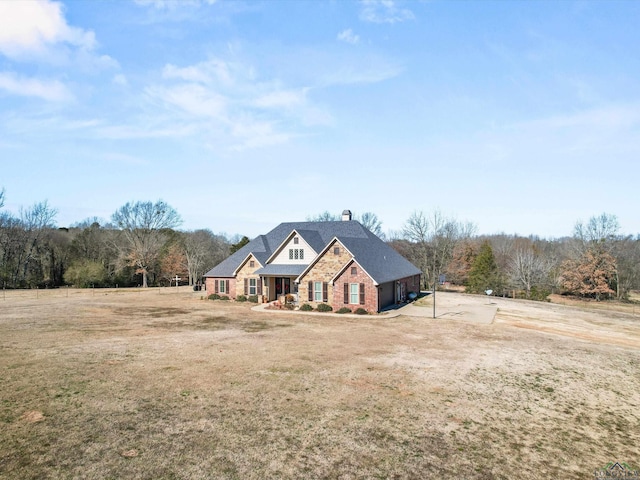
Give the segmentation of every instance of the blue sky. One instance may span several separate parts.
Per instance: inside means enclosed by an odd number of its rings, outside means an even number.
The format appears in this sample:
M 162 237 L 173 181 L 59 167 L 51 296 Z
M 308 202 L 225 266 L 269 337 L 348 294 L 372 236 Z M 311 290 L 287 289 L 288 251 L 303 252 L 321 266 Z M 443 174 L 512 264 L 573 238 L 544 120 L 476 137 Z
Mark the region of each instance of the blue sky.
M 0 188 L 5 187 L 6 209 L 15 212 L 45 199 L 58 211 L 57 224 L 64 227 L 92 216 L 106 218 L 128 201 L 164 199 L 184 218 L 183 229 L 209 228 L 214 231 L 256 236 L 283 221 L 297 221 L 324 211 L 375 212 L 386 230 L 399 230 L 414 210 L 433 211 L 477 224 L 479 233 L 536 234 L 547 238 L 570 235 L 576 222 L 604 212 L 617 215 L 624 233 L 640 233 L 637 186 L 640 179 L 640 2 L 630 1 L 331 1 L 121 0 L 108 2 L 0 1 Z

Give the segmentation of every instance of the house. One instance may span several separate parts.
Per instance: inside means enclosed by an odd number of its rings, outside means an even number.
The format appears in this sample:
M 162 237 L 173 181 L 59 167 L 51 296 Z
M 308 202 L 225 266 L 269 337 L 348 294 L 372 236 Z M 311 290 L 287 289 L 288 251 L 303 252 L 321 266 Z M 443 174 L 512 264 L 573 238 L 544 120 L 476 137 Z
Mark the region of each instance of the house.
M 266 234 L 257 237 L 216 266 L 204 275 L 207 292 L 235 298 L 239 295 L 256 295 L 263 301 L 273 301 L 284 295 L 293 294 L 299 304 L 308 303 L 315 307 L 321 303 L 327 303 L 336 310 L 342 307 L 363 308 L 370 312 L 378 312 L 384 308 L 406 300 L 409 293 L 419 291 L 421 271 L 352 217 L 350 210 L 344 210 L 341 221 L 282 223 Z

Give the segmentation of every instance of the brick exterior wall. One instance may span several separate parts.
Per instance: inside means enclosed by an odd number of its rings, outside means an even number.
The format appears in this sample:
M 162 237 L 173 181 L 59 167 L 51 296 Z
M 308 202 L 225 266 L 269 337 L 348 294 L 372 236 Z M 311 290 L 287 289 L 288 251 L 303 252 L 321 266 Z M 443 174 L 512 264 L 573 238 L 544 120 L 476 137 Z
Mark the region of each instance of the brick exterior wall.
M 341 275 L 336 279 L 333 291 L 332 306 L 335 311 L 343 307 L 347 307 L 354 311 L 358 308 L 363 308 L 369 312 L 374 313 L 378 311 L 378 291 L 372 280 L 358 264 L 352 261 Z M 360 304 L 359 298 L 357 304 L 344 303 L 344 283 L 350 284 L 355 283 L 359 285 L 364 284 L 364 298 L 365 304 Z M 350 272 L 355 268 L 355 275 Z
M 405 297 L 411 292 L 420 293 L 420 275 L 415 275 L 413 276 L 407 277 L 397 280 L 402 284 L 404 284 L 404 291 Z
M 217 278 L 207 277 L 205 280 L 205 287 L 207 296 L 216 293 L 215 282 L 221 280 L 225 281 L 229 280 L 229 292 L 221 293 L 218 290 L 218 294 L 227 296 L 231 298 L 236 298 L 236 280 L 233 278 Z
M 351 256 L 343 245 L 339 241 L 335 240 L 313 266 L 300 280 L 298 289 L 299 301 L 300 304 L 308 303 L 315 308 L 320 302 L 309 302 L 308 282 L 329 282 L 328 287 L 328 302 L 335 310 L 340 308 L 344 305 L 335 306 L 332 302 L 334 297 L 333 287 L 330 282 L 337 272 L 348 262 L 352 260 Z M 337 255 L 333 252 L 335 247 L 339 247 L 339 252 Z

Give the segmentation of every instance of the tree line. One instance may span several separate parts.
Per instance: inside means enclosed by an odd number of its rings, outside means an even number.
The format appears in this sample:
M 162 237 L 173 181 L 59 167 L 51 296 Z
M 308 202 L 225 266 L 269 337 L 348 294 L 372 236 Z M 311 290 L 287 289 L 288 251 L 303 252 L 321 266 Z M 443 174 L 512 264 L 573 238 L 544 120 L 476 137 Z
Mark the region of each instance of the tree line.
M 612 299 L 628 300 L 630 292 L 640 288 L 640 236 L 622 235 L 617 217 L 606 213 L 576 223 L 572 237 L 553 239 L 502 234 L 478 236 L 476 225 L 445 216 L 438 209 L 430 213 L 414 211 L 399 231 L 382 233 L 382 223 L 374 212 L 366 212 L 353 216 L 423 271 L 423 288 L 428 289 L 445 282 L 464 286 L 466 292 L 516 296 L 531 299 L 544 299 L 551 293 L 564 293 L 597 300 Z M 15 215 L 2 210 L 5 198 L 3 189 L 0 193 L 0 282 L 4 288 L 58 287 L 66 284 L 81 287 L 171 285 L 176 275 L 191 285 L 199 283 L 203 274 L 250 241 L 247 236 L 218 234 L 206 229 L 178 231 L 182 222 L 180 214 L 164 201 L 127 203 L 114 212 L 108 222 L 101 222 L 96 218 L 87 219 L 68 228 L 57 228 L 55 222 L 57 211 L 46 202 L 37 203 Z M 310 221 L 340 220 L 339 216 L 324 212 L 306 219 Z
M 604 213 L 590 218 L 587 222 L 577 221 L 572 236 L 558 239 L 542 239 L 536 236 L 525 237 L 505 234 L 477 235 L 477 227 L 472 222 L 456 220 L 435 210 L 431 212 L 414 211 L 404 223 L 401 230 L 382 235 L 382 224 L 375 213 L 369 212 L 354 215 L 364 226 L 382 238 L 423 272 L 422 280 L 424 289 L 431 289 L 435 285 L 445 283 L 462 286 L 470 293 L 487 293 L 542 300 L 552 293 L 561 293 L 599 300 L 610 299 L 628 300 L 631 290 L 640 289 L 640 235 L 633 236 L 620 234 L 620 226 L 616 215 Z M 340 220 L 339 216 L 326 211 L 306 219 L 316 221 Z
M 445 217 L 438 210 L 429 215 L 420 211 L 412 214 L 403 227 L 389 242 L 402 254 L 422 270 L 425 289 L 444 282 L 465 286 L 465 292 L 484 293 L 542 300 L 552 293 L 568 294 L 598 300 L 612 299 L 627 300 L 631 291 L 640 289 L 640 235 L 621 235 L 617 216 L 605 213 L 591 217 L 587 222 L 576 221 L 572 237 L 548 240 L 533 236 L 526 237 L 502 234 L 486 236 L 475 235 L 475 225 Z
M 97 218 L 87 219 L 69 228 L 57 228 L 54 221 L 58 212 L 45 201 L 21 210 L 17 216 L 0 210 L 0 283 L 3 288 L 39 288 L 69 285 L 85 287 L 170 285 L 176 274 L 184 283 L 197 284 L 205 272 L 228 256 L 235 240 L 223 234 L 215 234 L 208 230 L 180 231 L 176 229 L 181 223 L 180 215 L 164 201 L 128 203 L 113 213 L 111 221 L 101 224 Z M 0 209 L 4 206 L 4 191 L 0 191 Z

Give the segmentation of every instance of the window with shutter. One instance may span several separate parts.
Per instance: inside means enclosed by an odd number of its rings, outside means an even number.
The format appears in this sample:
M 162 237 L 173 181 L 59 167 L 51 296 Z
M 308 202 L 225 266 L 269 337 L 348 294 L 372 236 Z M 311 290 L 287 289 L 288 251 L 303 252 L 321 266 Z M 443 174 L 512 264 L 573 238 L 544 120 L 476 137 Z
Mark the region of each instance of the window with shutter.
M 214 280 L 214 293 L 218 293 L 219 291 L 218 284 L 218 280 Z
M 349 285 L 348 283 L 344 283 L 344 304 L 348 304 L 349 302 Z
M 365 304 L 365 287 L 364 283 L 360 283 L 360 304 L 363 305 Z
M 248 295 L 248 280 L 246 277 L 244 280 L 244 294 L 245 296 Z
M 323 302 L 327 303 L 328 301 L 328 284 L 327 282 L 323 282 L 322 285 L 322 294 Z
M 226 288 L 226 292 L 229 293 L 229 280 L 226 280 L 225 282 Z
M 358 304 L 359 302 L 359 285 L 356 283 L 351 283 L 350 285 L 349 283 L 350 290 L 349 294 L 350 292 L 349 303 L 352 304 Z
M 313 295 L 313 283 L 314 282 L 310 281 L 308 283 L 308 301 L 312 302 L 314 298 Z

